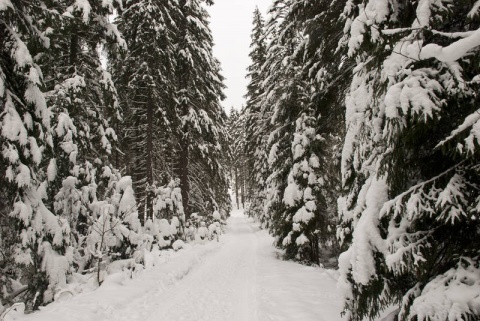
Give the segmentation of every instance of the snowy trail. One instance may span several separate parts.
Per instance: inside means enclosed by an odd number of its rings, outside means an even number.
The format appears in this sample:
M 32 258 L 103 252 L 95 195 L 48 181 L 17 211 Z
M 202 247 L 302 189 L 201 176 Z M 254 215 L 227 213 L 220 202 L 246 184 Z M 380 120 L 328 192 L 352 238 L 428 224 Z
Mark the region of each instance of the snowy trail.
M 96 291 L 81 294 L 66 301 L 53 303 L 41 311 L 25 317 L 20 320 L 51 321 L 59 320 L 106 321 L 198 321 L 207 320 L 270 321 L 297 320 L 335 321 L 340 319 L 341 300 L 336 288 L 336 276 L 334 271 L 303 266 L 295 263 L 279 260 L 272 244 L 273 239 L 243 215 L 243 211 L 235 211 L 228 222 L 227 233 L 221 237 L 220 243 L 212 242 L 205 245 L 198 245 L 185 249 L 166 258 L 164 263 L 142 273 L 133 279 L 113 275 Z
M 238 217 L 232 217 L 229 222 L 228 235 L 228 240 L 221 250 L 198 267 L 172 290 L 164 293 L 154 300 L 159 304 L 156 310 L 146 321 L 163 320 L 183 320 L 187 321 L 220 320 L 255 320 L 256 291 L 255 284 L 256 249 L 257 241 L 251 225 L 246 222 L 244 218 Z

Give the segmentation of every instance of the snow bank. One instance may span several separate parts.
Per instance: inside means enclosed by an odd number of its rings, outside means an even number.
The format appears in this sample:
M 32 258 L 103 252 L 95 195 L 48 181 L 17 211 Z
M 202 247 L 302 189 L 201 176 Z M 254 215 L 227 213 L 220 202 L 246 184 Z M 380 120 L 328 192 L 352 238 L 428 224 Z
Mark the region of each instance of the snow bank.
M 193 268 L 221 247 L 223 243 L 210 242 L 203 245 L 186 245 L 182 251 L 176 252 L 172 250 L 162 251 L 153 251 L 153 266 L 147 270 L 132 271 L 131 267 L 136 264 L 130 260 L 120 261 L 110 266 L 110 273 L 100 287 L 94 291 L 86 284 L 76 284 L 76 291 L 80 294 L 64 299 L 60 302 L 56 301 L 32 314 L 22 316 L 17 314 L 13 320 L 52 321 L 73 321 L 122 320 L 126 316 L 117 315 L 117 311 L 129 305 L 134 309 L 138 300 L 154 290 L 166 292 L 178 282 L 188 275 Z

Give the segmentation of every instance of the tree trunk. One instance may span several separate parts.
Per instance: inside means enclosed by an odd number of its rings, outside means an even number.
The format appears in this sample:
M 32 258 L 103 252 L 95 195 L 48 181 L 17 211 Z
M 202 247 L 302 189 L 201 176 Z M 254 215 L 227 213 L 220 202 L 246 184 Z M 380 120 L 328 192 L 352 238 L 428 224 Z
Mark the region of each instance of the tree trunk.
M 241 199 L 242 207 L 244 210 L 245 206 L 245 172 L 245 168 L 243 164 L 242 163 L 241 172 Z
M 189 176 L 189 157 L 188 142 L 186 139 L 182 139 L 180 145 L 179 157 L 178 162 L 177 173 L 180 180 L 180 185 L 182 197 L 182 201 L 186 220 L 190 219 L 189 196 L 190 191 Z
M 146 219 L 153 219 L 153 197 L 152 192 L 150 188 L 153 184 L 153 155 L 154 151 L 153 144 L 153 124 L 154 112 L 153 99 L 150 97 L 147 103 L 147 126 L 146 159 L 146 197 L 145 201 L 146 211 Z
M 69 72 L 73 74 L 76 70 L 76 66 L 78 53 L 78 46 L 79 39 L 77 30 L 74 26 L 74 30 L 72 32 L 70 42 L 70 51 L 69 62 L 70 68 Z
M 239 200 L 238 189 L 239 191 L 238 182 L 238 169 L 239 168 L 235 167 L 235 193 L 237 208 L 237 209 L 241 208 L 239 207 L 240 203 L 239 205 Z

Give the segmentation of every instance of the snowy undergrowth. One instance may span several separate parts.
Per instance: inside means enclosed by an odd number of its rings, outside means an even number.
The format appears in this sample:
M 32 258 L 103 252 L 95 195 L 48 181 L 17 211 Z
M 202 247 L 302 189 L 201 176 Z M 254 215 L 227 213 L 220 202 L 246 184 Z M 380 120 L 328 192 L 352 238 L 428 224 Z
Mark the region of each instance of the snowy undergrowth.
M 95 284 L 95 275 L 74 275 L 66 288 L 58 293 L 55 302 L 45 307 L 41 307 L 39 312 L 23 316 L 23 310 L 17 307 L 17 311 L 12 311 L 1 321 L 14 320 L 29 320 L 44 321 L 60 320 L 64 321 L 73 320 L 114 320 L 114 314 L 118 307 L 128 304 L 135 305 L 140 298 L 153 291 L 160 289 L 166 291 L 187 275 L 196 266 L 212 253 L 216 252 L 225 243 L 221 237 L 220 242 L 213 242 L 185 244 L 183 249 L 178 251 L 157 249 L 144 253 L 145 265 L 135 264 L 132 259 L 117 261 L 109 266 L 108 274 L 101 286 L 97 288 Z

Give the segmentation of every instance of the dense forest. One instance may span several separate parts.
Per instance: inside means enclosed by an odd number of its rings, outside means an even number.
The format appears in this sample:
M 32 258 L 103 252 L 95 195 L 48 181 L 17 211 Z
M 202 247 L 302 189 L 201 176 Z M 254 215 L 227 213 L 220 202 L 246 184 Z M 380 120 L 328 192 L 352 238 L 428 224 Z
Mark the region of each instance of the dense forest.
M 480 114 L 478 93 L 480 84 L 480 0 L 273 0 L 267 16 L 254 11 L 245 106 L 227 116 L 221 105 L 224 87 L 220 62 L 215 58 L 207 8 L 213 0 L 0 0 L 0 312 L 18 301 L 25 302 L 28 312 L 51 302 L 74 277 L 92 272 L 99 286 L 112 261 L 130 260 L 140 267 L 151 249 L 180 248 L 182 243 L 205 237 L 226 220 L 232 207 L 228 190 L 232 188 L 236 205 L 243 204 L 247 212 L 275 237 L 275 246 L 283 250 L 284 259 L 340 270 L 339 286 L 344 294 L 344 319 L 349 320 L 374 319 L 394 305 L 398 320 L 478 320 L 480 316 Z
M 285 250 L 285 257 L 306 263 L 340 268 L 339 285 L 344 293 L 344 317 L 348 320 L 374 319 L 390 306 L 398 306 L 398 320 L 478 320 L 480 316 L 480 221 L 480 111 L 479 107 L 480 37 L 480 1 L 403 0 L 274 0 L 266 20 L 257 9 L 254 15 L 250 56 L 253 61 L 248 71 L 249 81 L 246 105 L 236 117 L 236 125 L 244 128 L 236 138 L 245 147 L 238 173 L 244 173 L 240 180 L 244 184 L 247 212 L 258 219 L 276 238 L 276 246 Z
M 1 48 L 0 71 L 1 123 L 0 194 L 2 206 L 0 210 L 1 235 L 0 280 L 2 305 L 10 305 L 20 294 L 30 310 L 53 300 L 57 291 L 65 285 L 72 274 L 96 271 L 100 284 L 108 262 L 135 257 L 136 263 L 142 263 L 142 251 L 155 245 L 168 248 L 177 239 L 186 240 L 191 228 L 199 223 L 196 218 L 201 214 L 205 224 L 225 218 L 230 208 L 227 177 L 226 115 L 220 104 L 223 86 L 219 63 L 212 55 L 213 40 L 208 25 L 208 14 L 202 1 L 45 1 L 1 0 L 0 35 Z

